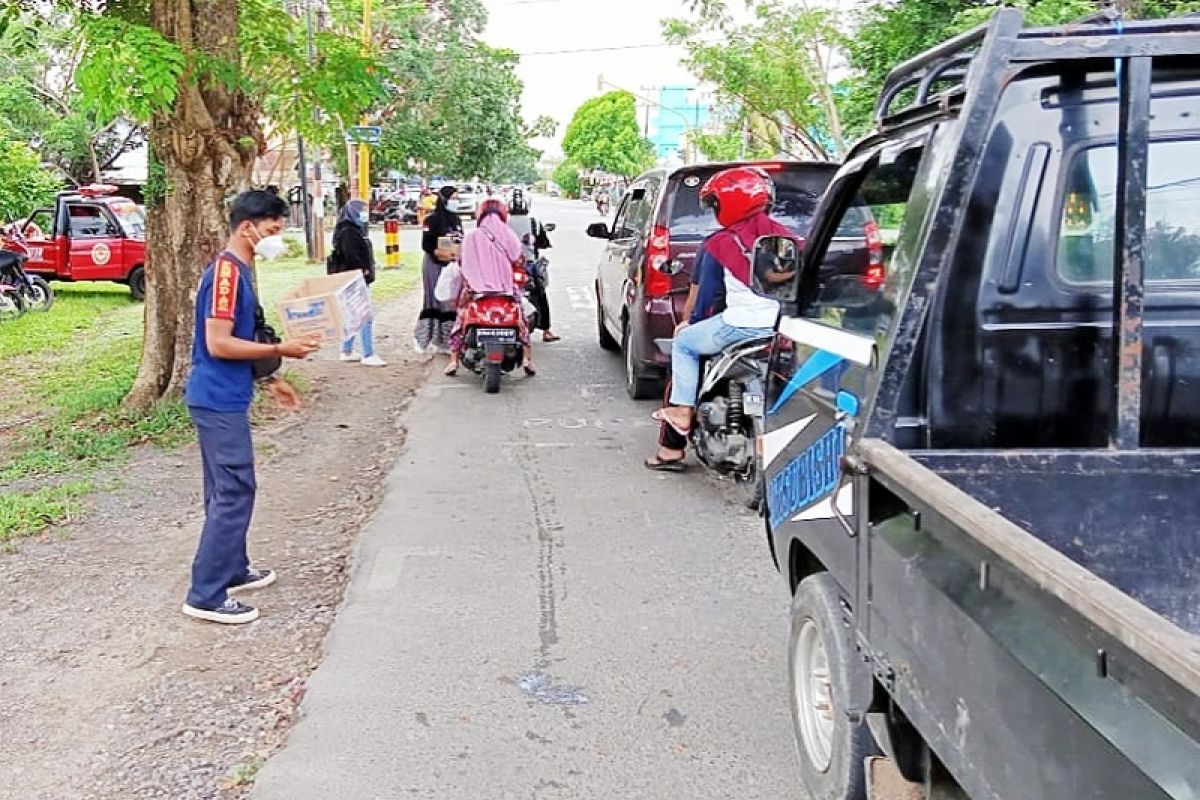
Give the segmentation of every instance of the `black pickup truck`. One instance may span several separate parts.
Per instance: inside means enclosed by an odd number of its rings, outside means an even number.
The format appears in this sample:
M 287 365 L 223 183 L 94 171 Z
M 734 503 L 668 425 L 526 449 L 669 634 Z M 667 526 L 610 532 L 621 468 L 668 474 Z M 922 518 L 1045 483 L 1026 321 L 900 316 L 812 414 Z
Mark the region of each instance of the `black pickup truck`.
M 1195 800 L 1200 797 L 1200 18 L 1133 23 L 1103 17 L 1052 30 L 1024 28 L 1022 13 L 1008 8 L 988 22 L 894 69 L 877 106 L 877 132 L 855 148 L 821 200 L 796 285 L 786 292 L 770 368 L 762 448 L 771 552 L 793 596 L 788 673 L 801 776 L 812 800 L 964 796 L 980 800 Z M 887 251 L 882 287 L 822 268 L 824 253 L 847 215 L 863 216 L 865 208 L 896 245 Z

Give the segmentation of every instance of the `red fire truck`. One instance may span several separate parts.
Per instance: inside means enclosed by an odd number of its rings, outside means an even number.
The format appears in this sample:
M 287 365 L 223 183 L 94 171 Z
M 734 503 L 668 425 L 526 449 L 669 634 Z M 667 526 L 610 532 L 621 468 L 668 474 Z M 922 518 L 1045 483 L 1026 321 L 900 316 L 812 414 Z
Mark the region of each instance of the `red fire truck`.
M 91 185 L 58 194 L 54 208 L 36 209 L 22 225 L 30 254 L 25 266 L 26 270 L 49 280 L 69 281 L 111 281 L 128 285 L 134 299 L 143 300 L 145 292 L 145 219 L 142 209 L 131 200 L 115 195 L 116 187 L 104 185 Z

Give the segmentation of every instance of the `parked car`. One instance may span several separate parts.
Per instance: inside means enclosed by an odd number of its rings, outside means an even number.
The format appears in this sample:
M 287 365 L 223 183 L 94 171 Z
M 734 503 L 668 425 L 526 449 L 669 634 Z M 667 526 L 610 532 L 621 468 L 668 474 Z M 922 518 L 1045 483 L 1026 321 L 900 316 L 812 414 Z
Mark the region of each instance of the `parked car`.
M 786 691 L 779 692 L 779 711 L 792 717 L 805 796 L 827 800 L 890 798 L 1157 800 L 1200 797 L 1200 492 L 1200 163 L 1200 139 L 1193 116 L 1200 97 L 1200 19 L 1125 21 L 1104 16 L 1057 28 L 1028 28 L 1018 9 L 1000 9 L 988 22 L 898 66 L 886 80 L 876 110 L 876 133 L 856 146 L 819 203 L 790 301 L 784 300 L 768 372 L 763 448 L 769 545 L 791 603 Z M 888 231 L 875 233 L 886 258 L 883 291 L 873 291 L 825 266 L 827 246 L 867 219 L 861 205 Z
M 145 291 L 145 219 L 142 209 L 130 199 L 115 195 L 116 187 L 104 185 L 89 185 L 57 195 L 54 207 L 35 210 L 20 226 L 30 254 L 25 265 L 26 271 L 48 280 L 69 281 L 110 281 L 128 285 L 134 299 L 143 300 Z
M 656 338 L 670 338 L 682 316 L 695 259 L 702 240 L 718 228 L 713 212 L 700 206 L 699 190 L 710 176 L 735 164 L 709 164 L 651 171 L 634 181 L 621 201 L 612 224 L 596 223 L 588 227 L 588 235 L 608 241 L 596 273 L 597 327 L 601 347 L 624 355 L 627 391 L 635 399 L 660 397 L 670 358 L 655 345 Z M 771 214 L 802 236 L 806 236 L 817 201 L 837 169 L 837 164 L 817 162 L 764 162 L 756 164 L 770 173 L 776 186 L 776 201 Z M 867 218 L 863 218 L 863 230 L 846 229 L 846 237 L 834 247 L 845 254 L 841 270 L 866 274 L 869 267 Z M 674 275 L 663 269 L 673 260 L 680 262 Z
M 472 216 L 475 214 L 479 204 L 484 197 L 483 192 L 483 188 L 472 184 L 457 184 L 458 193 L 456 199 L 455 211 L 460 215 L 465 216 Z

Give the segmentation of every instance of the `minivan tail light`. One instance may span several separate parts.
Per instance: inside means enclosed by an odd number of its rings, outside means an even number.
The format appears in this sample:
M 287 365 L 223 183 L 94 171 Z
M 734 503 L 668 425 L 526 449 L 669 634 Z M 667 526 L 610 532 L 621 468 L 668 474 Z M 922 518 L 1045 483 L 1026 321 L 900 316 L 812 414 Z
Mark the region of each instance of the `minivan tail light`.
M 673 287 L 673 277 L 662 270 L 670 262 L 670 242 L 669 229 L 665 226 L 657 225 L 653 229 L 646 248 L 645 293 L 647 297 L 661 297 L 669 294 Z

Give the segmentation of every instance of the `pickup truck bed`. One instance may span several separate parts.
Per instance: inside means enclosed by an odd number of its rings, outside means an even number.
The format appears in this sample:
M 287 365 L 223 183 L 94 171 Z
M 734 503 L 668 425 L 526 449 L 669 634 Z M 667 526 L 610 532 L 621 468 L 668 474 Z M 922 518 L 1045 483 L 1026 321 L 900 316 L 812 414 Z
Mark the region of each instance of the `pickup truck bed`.
M 1194 452 L 1177 454 L 1069 452 L 1046 453 L 1005 451 L 961 453 L 947 452 L 910 454 L 918 461 L 1090 572 L 1190 633 L 1200 635 L 1200 531 L 1194 526 L 1200 517 L 1200 458 Z
M 872 652 L 876 676 L 933 747 L 951 765 L 971 797 L 1050 798 L 1060 786 L 1073 786 L 1077 797 L 1200 799 L 1200 638 L 1196 634 L 1200 585 L 1195 581 L 1200 539 L 1190 526 L 1200 505 L 1195 454 L 1076 452 L 903 452 L 880 440 L 860 440 L 854 453 L 860 574 L 857 623 L 860 640 Z M 1147 496 L 1155 501 L 1144 508 L 1129 505 Z

